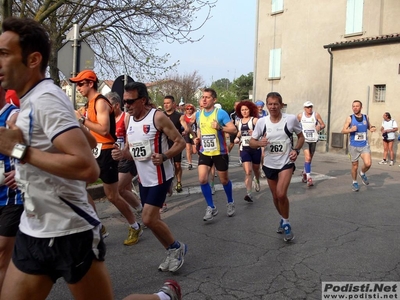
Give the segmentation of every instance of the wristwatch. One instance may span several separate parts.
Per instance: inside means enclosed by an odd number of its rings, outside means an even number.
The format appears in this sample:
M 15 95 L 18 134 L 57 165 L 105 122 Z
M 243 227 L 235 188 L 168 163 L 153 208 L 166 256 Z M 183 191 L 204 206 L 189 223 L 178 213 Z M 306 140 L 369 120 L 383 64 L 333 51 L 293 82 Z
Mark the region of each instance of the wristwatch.
M 81 125 L 84 125 L 86 118 L 82 116 L 82 118 L 81 116 L 78 120 Z
M 168 158 L 163 152 L 162 154 L 163 162 L 167 160 L 168 160 Z
M 27 150 L 29 146 L 22 144 L 20 144 L 16 143 L 11 153 L 11 157 L 21 160 L 25 157 Z
M 291 149 L 295 151 L 296 151 L 297 155 L 299 155 L 300 151 L 299 149 L 293 148 Z

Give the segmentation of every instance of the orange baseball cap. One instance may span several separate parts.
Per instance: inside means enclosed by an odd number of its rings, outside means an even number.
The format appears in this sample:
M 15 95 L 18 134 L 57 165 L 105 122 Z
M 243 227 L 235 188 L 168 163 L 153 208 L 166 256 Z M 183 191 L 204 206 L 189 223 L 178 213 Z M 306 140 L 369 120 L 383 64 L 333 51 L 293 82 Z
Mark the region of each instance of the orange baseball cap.
M 79 82 L 84 80 L 88 80 L 91 81 L 98 82 L 98 80 L 96 74 L 91 70 L 83 70 L 75 77 L 69 79 L 70 81 L 74 83 Z

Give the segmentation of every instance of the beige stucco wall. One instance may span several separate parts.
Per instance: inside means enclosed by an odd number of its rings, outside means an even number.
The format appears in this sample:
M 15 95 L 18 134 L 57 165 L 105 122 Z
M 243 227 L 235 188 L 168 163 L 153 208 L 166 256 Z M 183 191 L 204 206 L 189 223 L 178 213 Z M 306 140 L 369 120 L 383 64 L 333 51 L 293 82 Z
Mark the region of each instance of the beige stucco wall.
M 314 109 L 320 113 L 323 119 L 327 120 L 328 108 L 329 86 L 330 56 L 324 45 L 386 34 L 400 33 L 400 0 L 364 0 L 363 35 L 345 36 L 346 14 L 346 0 L 320 0 L 284 1 L 284 12 L 271 16 L 271 0 L 258 0 L 258 24 L 255 77 L 255 100 L 260 99 L 264 100 L 267 93 L 271 91 L 281 92 L 284 102 L 288 104 L 286 112 L 296 114 L 302 111 L 304 101 L 309 100 L 314 103 Z M 400 110 L 396 108 L 395 95 L 400 95 L 400 76 L 398 72 L 400 60 L 400 44 L 334 51 L 333 87 L 330 132 L 340 132 L 346 116 L 351 113 L 351 101 L 357 98 L 364 102 L 364 112 L 369 111 L 372 122 L 381 124 L 383 111 L 387 110 L 400 122 Z M 281 78 L 277 80 L 268 80 L 270 49 L 282 48 L 281 71 Z M 387 103 L 380 104 L 371 102 L 374 84 L 387 84 Z M 381 146 L 380 135 L 374 133 L 371 142 L 373 151 L 379 154 Z M 368 102 L 368 86 L 370 93 Z
M 400 44 L 392 44 L 345 50 L 333 51 L 334 63 L 332 89 L 332 99 L 333 107 L 331 115 L 331 132 L 340 132 L 343 126 L 346 117 L 352 113 L 351 106 L 352 101 L 357 99 L 363 102 L 363 108 L 362 112 L 369 115 L 371 124 L 376 125 L 379 129 L 382 122 L 382 116 L 385 111 L 390 112 L 393 119 L 400 123 L 400 106 L 398 105 L 400 96 L 400 76 L 398 73 L 400 58 Z M 377 154 L 382 153 L 382 142 L 380 132 L 370 133 L 370 138 L 371 150 Z M 382 103 L 374 102 L 374 85 L 379 84 L 386 84 L 386 101 Z

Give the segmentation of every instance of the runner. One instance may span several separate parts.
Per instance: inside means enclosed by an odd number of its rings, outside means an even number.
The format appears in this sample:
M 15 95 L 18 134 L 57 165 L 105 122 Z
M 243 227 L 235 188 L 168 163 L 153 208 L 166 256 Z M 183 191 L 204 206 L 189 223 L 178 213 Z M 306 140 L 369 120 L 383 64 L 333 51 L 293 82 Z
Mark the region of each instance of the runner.
M 128 237 L 124 241 L 124 245 L 130 246 L 137 243 L 143 231 L 136 219 L 128 204 L 122 197 L 118 191 L 118 161 L 113 160 L 111 156 L 111 152 L 114 147 L 117 140 L 115 134 L 116 130 L 115 125 L 115 117 L 113 108 L 109 100 L 97 91 L 98 85 L 98 79 L 95 73 L 91 70 L 83 70 L 75 77 L 70 79 L 71 82 L 77 83 L 77 89 L 83 96 L 88 98 L 87 119 L 78 111 L 76 111 L 76 116 L 81 124 L 87 127 L 95 138 L 97 142 L 97 147 L 93 150 L 93 154 L 97 161 L 101 170 L 99 178 L 102 180 L 105 194 L 108 200 L 116 206 L 116 207 L 126 219 L 128 223 Z
M 369 170 L 372 164 L 370 147 L 368 141 L 367 131 L 375 132 L 376 128 L 375 126 L 371 126 L 368 116 L 361 113 L 362 107 L 362 102 L 358 100 L 353 100 L 352 106 L 353 114 L 347 117 L 341 133 L 350 134 L 349 145 L 349 153 L 352 164 L 351 175 L 353 180 L 352 189 L 355 193 L 359 191 L 359 185 L 357 180 L 358 166 L 359 166 L 358 161 L 360 157 L 364 164 L 359 173 L 362 181 L 364 185 L 369 185 L 368 179 L 365 173 Z
M 249 144 L 253 130 L 258 120 L 258 110 L 255 104 L 250 101 L 241 101 L 236 108 L 236 114 L 239 118 L 238 131 L 235 141 L 236 144 L 240 144 L 240 155 L 243 168 L 245 172 L 245 182 L 247 195 L 243 199 L 248 202 L 253 202 L 252 191 L 252 170 L 254 173 L 254 184 L 256 192 L 260 192 L 260 184 L 259 180 L 260 176 L 261 148 L 252 149 Z
M 273 198 L 274 204 L 281 218 L 277 233 L 284 234 L 284 241 L 290 242 L 295 238 L 289 221 L 289 200 L 287 196 L 288 189 L 295 167 L 294 163 L 297 158 L 304 141 L 301 125 L 295 115 L 282 113 L 283 104 L 281 95 L 276 92 L 272 92 L 267 95 L 266 101 L 269 113 L 266 117 L 259 119 L 252 135 L 249 145 L 253 148 L 265 147 L 265 155 L 263 169 L 267 179 Z M 297 134 L 297 142 L 295 146 L 293 144 L 293 133 Z
M 197 125 L 195 115 L 196 110 L 195 109 L 194 105 L 190 104 L 186 104 L 185 106 L 185 110 L 184 119 L 186 123 L 188 128 L 191 128 L 191 132 L 183 135 L 184 138 L 186 143 L 186 154 L 188 162 L 188 170 L 192 170 L 193 168 L 192 158 L 192 154 L 197 154 L 196 146 L 194 145 L 193 138 L 196 138 L 195 137 L 197 130 Z
M 304 153 L 305 159 L 304 168 L 302 172 L 302 181 L 307 184 L 308 188 L 314 185 L 311 177 L 311 163 L 316 149 L 316 145 L 318 141 L 319 137 L 319 132 L 326 127 L 319 113 L 313 111 L 313 103 L 310 101 L 306 101 L 303 106 L 304 106 L 304 112 L 297 115 L 297 119 L 301 122 L 303 130 L 303 134 L 305 138 L 305 142 L 303 146 Z
M 129 144 L 129 148 L 122 149 L 117 148 L 112 151 L 113 158 L 118 160 L 123 159 L 132 159 L 135 161 L 139 177 L 139 183 L 140 197 L 143 204 L 142 219 L 144 225 L 148 227 L 159 241 L 167 250 L 167 257 L 159 266 L 159 271 L 167 271 L 174 272 L 180 269 L 184 262 L 184 258 L 187 251 L 187 246 L 183 243 L 175 240 L 170 230 L 167 225 L 160 217 L 160 211 L 166 198 L 167 193 L 173 178 L 173 167 L 170 159 L 182 151 L 185 147 L 185 142 L 181 135 L 165 114 L 150 105 L 147 88 L 145 84 L 138 82 L 132 82 L 125 85 L 124 102 L 127 112 L 130 116 L 127 133 L 127 140 Z M 173 142 L 171 147 L 168 147 L 168 138 Z
M 195 144 L 200 144 L 198 168 L 200 186 L 207 204 L 206 212 L 203 218 L 204 222 L 211 220 L 219 213 L 213 202 L 211 187 L 208 180 L 210 169 L 215 165 L 219 178 L 227 197 L 227 214 L 230 218 L 235 212 L 235 207 L 232 192 L 232 183 L 229 179 L 228 175 L 229 161 L 228 151 L 225 137 L 225 133 L 234 134 L 238 131 L 230 119 L 226 111 L 218 107 L 214 107 L 217 97 L 216 91 L 210 88 L 204 89 L 201 101 L 203 107 L 201 111 L 196 113 L 196 119 L 198 126 L 198 136 L 195 140 Z

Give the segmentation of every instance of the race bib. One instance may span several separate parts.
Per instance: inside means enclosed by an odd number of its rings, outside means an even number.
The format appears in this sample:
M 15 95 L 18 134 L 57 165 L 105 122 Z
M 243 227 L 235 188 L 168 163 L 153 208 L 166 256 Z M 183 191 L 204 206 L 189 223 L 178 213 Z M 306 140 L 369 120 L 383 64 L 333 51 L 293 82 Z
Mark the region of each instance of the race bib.
M 357 141 L 366 141 L 366 132 L 355 132 L 354 140 Z
M 135 142 L 131 142 L 129 143 L 130 151 L 131 155 L 134 160 L 141 161 L 149 160 L 151 157 L 152 152 L 151 149 L 150 140 L 143 140 L 141 141 Z
M 217 143 L 216 136 L 213 134 L 209 134 L 207 135 L 202 135 L 202 145 L 205 152 L 209 152 L 217 150 Z
M 102 147 L 102 143 L 97 143 L 97 146 L 96 147 L 92 149 L 92 152 L 94 156 L 96 159 L 100 156 Z
M 266 146 L 266 150 L 269 154 L 273 155 L 286 153 L 286 151 L 287 145 L 285 141 L 273 141 Z
M 315 135 L 315 131 L 313 130 L 304 130 L 305 137 L 309 139 L 314 139 Z
M 250 142 L 251 136 L 242 136 L 241 139 L 242 146 L 249 146 L 250 144 Z
M 117 139 L 116 144 L 118 145 L 119 149 L 124 149 L 124 144 L 125 146 L 124 142 L 124 138 L 122 137 L 118 138 Z

